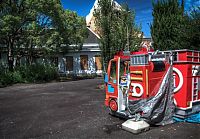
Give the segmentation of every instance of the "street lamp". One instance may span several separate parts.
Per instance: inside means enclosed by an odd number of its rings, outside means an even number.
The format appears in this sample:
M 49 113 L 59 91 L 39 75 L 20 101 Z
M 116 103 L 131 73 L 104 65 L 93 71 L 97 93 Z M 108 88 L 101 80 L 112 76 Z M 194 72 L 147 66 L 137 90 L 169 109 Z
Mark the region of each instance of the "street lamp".
M 126 23 L 127 35 L 127 46 L 128 50 L 126 51 L 129 51 L 129 31 L 128 33 L 129 29 L 128 31 L 128 25 Z

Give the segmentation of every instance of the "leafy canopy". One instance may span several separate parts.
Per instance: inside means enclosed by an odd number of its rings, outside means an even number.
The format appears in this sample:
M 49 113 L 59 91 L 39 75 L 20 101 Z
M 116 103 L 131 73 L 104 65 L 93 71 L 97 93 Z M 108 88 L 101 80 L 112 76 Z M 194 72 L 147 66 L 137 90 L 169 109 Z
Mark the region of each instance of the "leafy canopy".
M 97 29 L 100 36 L 101 48 L 101 57 L 102 55 L 104 69 L 106 69 L 108 64 L 109 60 L 113 58 L 114 54 L 118 51 L 131 50 L 136 50 L 141 42 L 141 38 L 137 36 L 141 29 L 134 24 L 135 15 L 134 11 L 131 11 L 127 5 L 123 6 L 124 7 L 119 6 L 112 0 L 99 0 L 98 3 L 98 8 L 96 8 L 94 12 L 95 20 L 95 24 Z
M 178 0 L 154 0 L 153 3 L 153 22 L 151 26 L 151 33 L 154 44 L 154 48 L 156 49 L 163 50 L 186 49 L 195 49 L 200 50 L 199 44 L 200 38 L 200 30 L 199 25 L 200 22 L 199 11 L 192 11 L 191 16 L 187 15 L 189 14 L 184 13 L 184 2 L 180 5 Z
M 67 10 L 65 11 L 62 6 L 60 0 L 9 0 L 2 0 L 0 3 L 0 44 L 7 48 L 8 56 L 8 61 L 10 69 L 14 68 L 13 67 L 13 60 L 15 56 L 19 57 L 26 52 L 28 56 L 32 56 L 31 54 L 34 48 L 40 48 L 40 51 L 43 50 L 48 53 L 54 54 L 54 52 L 60 51 L 64 48 L 63 46 L 67 49 L 70 44 L 74 44 L 81 45 L 83 41 L 87 34 L 87 32 L 84 18 L 80 17 L 74 12 Z M 45 55 L 47 53 L 42 53 Z

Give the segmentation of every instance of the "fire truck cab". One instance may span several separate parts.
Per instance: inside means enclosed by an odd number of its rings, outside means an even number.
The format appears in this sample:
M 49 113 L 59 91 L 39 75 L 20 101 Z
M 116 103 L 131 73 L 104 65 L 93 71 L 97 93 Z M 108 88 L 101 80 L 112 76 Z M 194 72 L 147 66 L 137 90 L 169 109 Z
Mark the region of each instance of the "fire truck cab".
M 131 102 L 132 103 L 136 102 L 139 100 L 144 99 L 155 96 L 166 73 L 171 65 L 173 69 L 174 96 L 174 104 L 176 105 L 175 116 L 183 118 L 187 116 L 200 111 L 200 51 L 186 50 L 160 51 L 150 51 L 142 50 L 137 52 L 118 52 L 110 62 L 109 61 L 107 72 L 105 76 L 105 87 L 106 93 L 105 104 L 109 109 L 112 114 L 119 116 L 127 117 L 131 115 L 127 110 L 127 103 Z

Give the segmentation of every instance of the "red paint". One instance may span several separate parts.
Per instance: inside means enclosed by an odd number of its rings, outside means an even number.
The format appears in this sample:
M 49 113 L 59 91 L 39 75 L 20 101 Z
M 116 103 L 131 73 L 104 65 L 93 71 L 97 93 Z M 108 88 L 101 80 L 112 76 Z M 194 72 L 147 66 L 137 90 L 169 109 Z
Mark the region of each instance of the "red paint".
M 197 92 L 198 96 L 196 97 L 195 98 L 193 93 L 195 88 L 198 88 L 198 85 L 193 82 L 198 82 L 200 76 L 193 76 L 192 73 L 193 69 L 191 68 L 195 65 L 200 67 L 200 51 L 179 50 L 175 50 L 174 53 L 178 54 L 175 62 L 174 60 L 173 67 L 178 69 L 181 73 L 183 77 L 183 84 L 180 89 L 175 93 L 174 98 L 175 98 L 177 103 L 177 107 L 184 108 L 189 108 L 190 106 L 189 104 L 194 102 L 195 101 L 200 101 L 200 93 L 199 89 Z M 131 80 L 131 83 L 140 84 L 143 88 L 143 94 L 139 97 L 135 97 L 131 95 L 133 90 L 133 86 L 130 86 L 129 97 L 130 100 L 134 100 L 143 99 L 153 96 L 155 96 L 159 88 L 163 78 L 167 71 L 170 65 L 166 60 L 164 60 L 165 70 L 161 71 L 154 71 L 154 63 L 150 61 L 145 65 L 130 65 L 129 70 L 131 78 L 140 79 L 138 78 L 142 79 L 142 81 L 136 80 Z M 105 102 L 106 106 L 109 106 L 113 111 L 117 109 L 117 105 L 116 101 L 118 97 L 118 82 L 121 82 L 117 80 L 116 81 L 116 83 L 108 82 L 114 89 L 114 93 L 108 93 L 107 83 L 105 86 L 106 88 L 106 97 Z M 118 52 L 114 57 L 109 63 L 107 72 L 108 76 L 109 77 L 110 77 L 111 61 L 117 62 L 116 63 L 116 79 L 120 76 L 117 72 L 119 68 L 117 63 L 118 63 L 120 59 L 130 61 L 131 56 L 123 55 L 123 52 Z M 141 51 L 135 52 L 131 52 L 130 54 L 135 56 L 140 55 L 146 55 L 150 52 L 144 49 L 139 50 Z M 175 83 L 176 88 L 180 82 L 178 75 L 174 71 Z M 138 93 L 142 90 L 140 88 L 136 87 L 136 93 Z M 136 74 L 132 72 L 137 71 L 143 72 L 141 73 L 143 74 Z M 125 70 L 124 74 L 124 76 L 126 72 Z M 169 52 L 164 52 L 167 53 Z
M 109 106 L 111 110 L 115 112 L 116 110 L 117 112 L 118 108 L 116 100 L 112 99 L 113 100 L 110 100 Z

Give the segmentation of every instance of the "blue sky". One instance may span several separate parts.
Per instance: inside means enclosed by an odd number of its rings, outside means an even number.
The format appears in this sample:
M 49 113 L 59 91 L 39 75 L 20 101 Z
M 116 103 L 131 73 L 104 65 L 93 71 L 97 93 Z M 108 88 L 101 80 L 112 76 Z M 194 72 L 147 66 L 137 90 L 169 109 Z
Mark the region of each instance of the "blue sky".
M 152 21 L 153 17 L 152 16 L 152 7 L 151 0 L 116 0 L 119 4 L 124 3 L 128 3 L 129 7 L 134 10 L 135 10 L 136 14 L 135 20 L 136 24 L 140 25 L 141 24 L 143 33 L 144 32 L 145 37 L 150 37 L 150 28 L 149 26 Z M 81 16 L 86 17 L 93 5 L 95 1 L 96 0 L 61 0 L 62 2 L 63 7 L 66 9 L 72 10 L 77 12 L 79 16 Z M 188 10 L 193 6 L 199 5 L 200 7 L 200 0 L 185 0 L 185 6 L 186 10 Z

